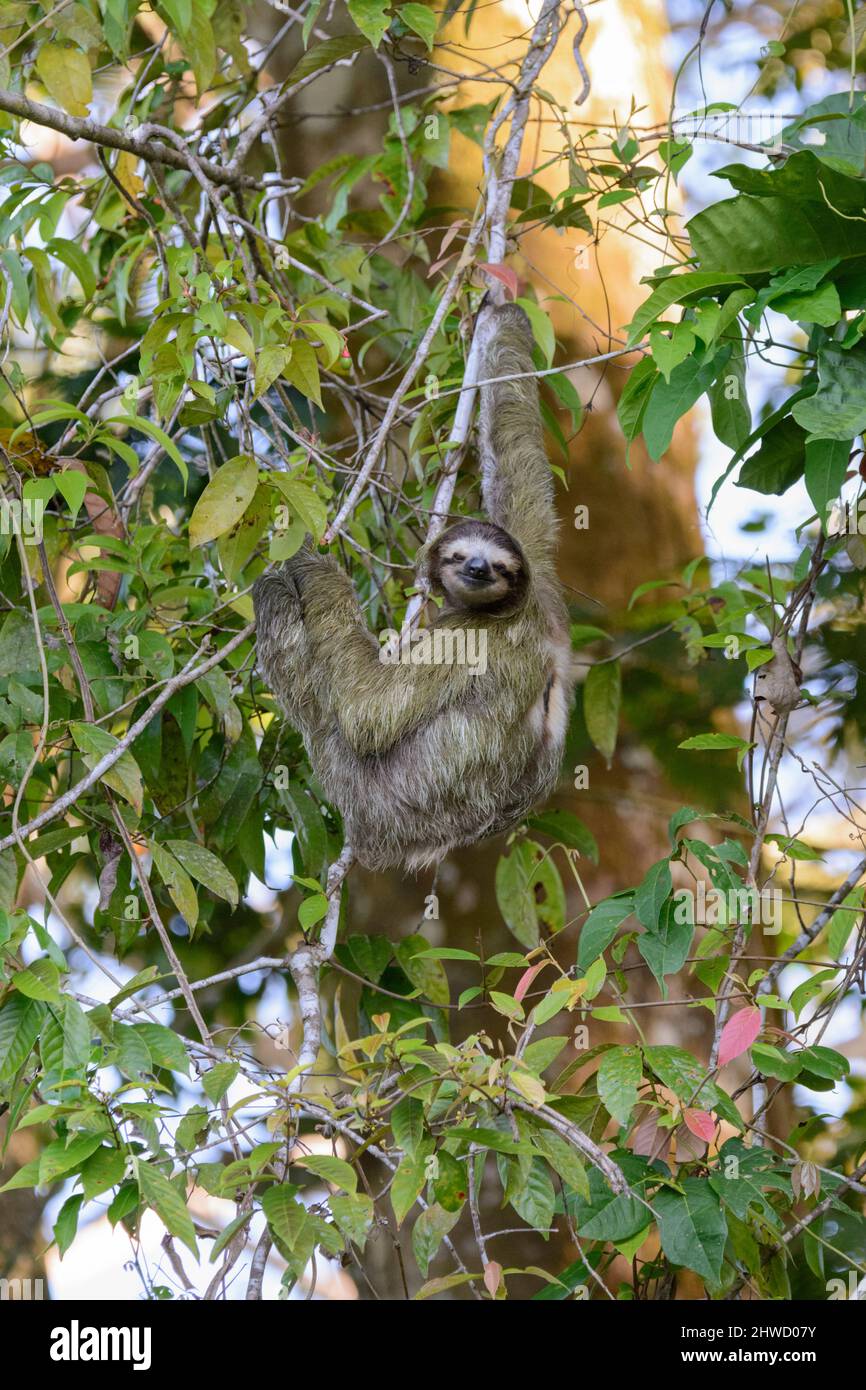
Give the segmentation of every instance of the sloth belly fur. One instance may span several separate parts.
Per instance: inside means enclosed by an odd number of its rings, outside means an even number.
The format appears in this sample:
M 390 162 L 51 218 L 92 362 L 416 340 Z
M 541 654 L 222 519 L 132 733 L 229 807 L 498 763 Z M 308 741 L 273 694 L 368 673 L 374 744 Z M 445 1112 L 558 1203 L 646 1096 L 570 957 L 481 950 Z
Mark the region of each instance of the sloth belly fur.
M 501 690 L 494 715 L 485 698 L 483 676 L 474 699 L 445 708 L 426 727 L 404 737 L 384 755 L 359 757 L 349 745 L 335 721 L 312 754 L 316 772 L 329 799 L 341 810 L 348 840 L 360 862 L 374 870 L 403 865 L 414 872 L 438 862 L 448 852 L 515 826 L 554 789 L 558 776 L 570 704 L 570 653 L 562 641 L 551 641 L 527 655 L 527 665 L 536 667 L 529 701 L 509 719 L 502 719 Z

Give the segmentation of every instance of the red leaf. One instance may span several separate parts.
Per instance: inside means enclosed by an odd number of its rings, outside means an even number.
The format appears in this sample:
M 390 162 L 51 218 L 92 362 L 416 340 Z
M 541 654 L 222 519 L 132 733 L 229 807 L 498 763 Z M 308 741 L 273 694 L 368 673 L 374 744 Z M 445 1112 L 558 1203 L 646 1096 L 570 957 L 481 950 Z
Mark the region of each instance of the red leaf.
M 718 1066 L 723 1067 L 750 1047 L 760 1033 L 762 1025 L 761 1010 L 755 1007 L 748 1007 L 739 1011 L 730 1018 L 721 1033 L 718 1061 Z
M 711 1144 L 715 1136 L 715 1123 L 712 1113 L 697 1109 L 686 1109 L 683 1113 L 683 1120 L 690 1132 L 707 1144 Z
M 502 1266 L 498 1263 L 494 1261 L 490 1261 L 485 1265 L 484 1272 L 484 1285 L 494 1299 L 501 1281 L 502 1271 Z
M 511 267 L 501 264 L 480 263 L 478 268 L 502 283 L 510 293 L 511 300 L 517 300 L 519 293 L 519 280 L 517 274 Z
M 543 969 L 546 962 L 542 962 L 527 969 L 520 978 L 514 992 L 514 997 L 518 1002 L 522 1000 L 526 993 L 530 985 L 538 973 Z

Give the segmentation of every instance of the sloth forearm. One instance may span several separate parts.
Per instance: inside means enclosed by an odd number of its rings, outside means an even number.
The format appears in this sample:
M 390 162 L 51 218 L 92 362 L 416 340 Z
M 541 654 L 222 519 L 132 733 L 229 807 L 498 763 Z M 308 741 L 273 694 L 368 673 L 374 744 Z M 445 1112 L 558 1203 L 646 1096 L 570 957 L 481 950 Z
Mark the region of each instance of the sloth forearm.
M 551 558 L 556 525 L 552 480 L 544 444 L 537 383 L 533 371 L 528 321 L 518 306 L 510 305 L 494 310 L 482 329 L 485 341 L 484 378 L 508 377 L 518 378 L 481 387 L 480 444 L 484 504 L 491 519 L 516 537 L 528 554 L 529 561 Z

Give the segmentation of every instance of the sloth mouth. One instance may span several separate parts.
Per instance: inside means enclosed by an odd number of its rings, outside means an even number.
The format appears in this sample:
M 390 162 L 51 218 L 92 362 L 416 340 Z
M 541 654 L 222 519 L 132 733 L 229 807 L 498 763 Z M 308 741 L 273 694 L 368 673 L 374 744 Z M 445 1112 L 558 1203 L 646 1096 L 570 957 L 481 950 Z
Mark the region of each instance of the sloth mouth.
M 461 582 L 470 586 L 478 588 L 486 587 L 494 582 L 492 575 L 479 576 L 469 574 L 462 570 L 460 573 Z

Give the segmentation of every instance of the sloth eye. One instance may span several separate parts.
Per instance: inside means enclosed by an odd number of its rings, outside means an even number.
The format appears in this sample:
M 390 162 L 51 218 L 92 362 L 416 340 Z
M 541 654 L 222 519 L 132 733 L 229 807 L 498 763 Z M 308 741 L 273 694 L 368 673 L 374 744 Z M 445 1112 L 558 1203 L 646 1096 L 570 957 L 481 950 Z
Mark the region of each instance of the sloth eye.
M 494 563 L 493 567 L 495 571 L 504 577 L 508 575 L 507 567 L 503 564 L 499 563 Z
M 453 553 L 448 562 L 451 563 L 462 563 L 465 558 L 464 554 L 460 552 Z

